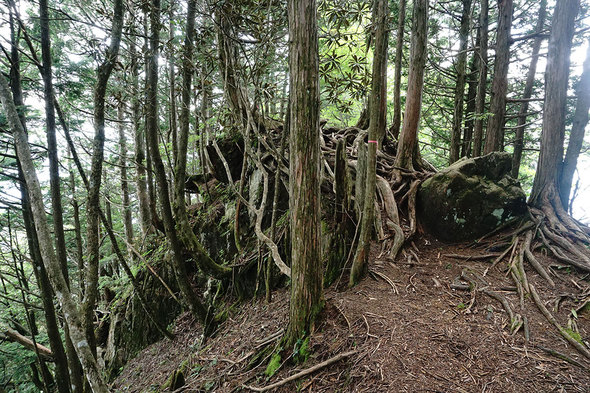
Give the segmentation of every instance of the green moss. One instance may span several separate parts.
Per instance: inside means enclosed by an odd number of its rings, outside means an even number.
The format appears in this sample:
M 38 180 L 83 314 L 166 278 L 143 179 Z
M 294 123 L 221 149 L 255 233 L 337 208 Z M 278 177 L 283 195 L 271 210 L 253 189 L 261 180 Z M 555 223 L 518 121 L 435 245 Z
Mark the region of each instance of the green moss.
M 302 342 L 297 354 L 297 361 L 301 363 L 306 362 L 310 355 L 309 341 L 310 343 L 310 338 L 309 336 Z
M 579 332 L 575 331 L 570 328 L 563 328 L 563 331 L 569 335 L 572 338 L 581 344 L 584 345 L 582 338 Z
M 279 353 L 275 353 L 271 358 L 271 359 L 265 371 L 265 375 L 270 378 L 271 377 L 277 372 L 281 365 L 281 357 Z

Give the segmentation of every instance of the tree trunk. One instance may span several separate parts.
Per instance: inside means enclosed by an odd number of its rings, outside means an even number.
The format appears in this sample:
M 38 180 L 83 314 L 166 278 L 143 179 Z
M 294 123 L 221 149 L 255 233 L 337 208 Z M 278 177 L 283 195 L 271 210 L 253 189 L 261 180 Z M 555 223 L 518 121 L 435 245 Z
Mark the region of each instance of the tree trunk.
M 557 185 L 560 166 L 562 162 L 564 141 L 566 104 L 572 38 L 574 29 L 574 22 L 579 8 L 579 0 L 565 0 L 557 2 L 552 20 L 552 29 L 549 42 L 547 62 L 545 74 L 545 95 L 540 155 L 529 203 L 536 207 L 543 207 L 548 201 L 552 204 L 554 209 L 562 209 L 562 204 L 559 200 L 558 185 Z
M 481 0 L 479 21 L 480 25 L 480 42 L 478 54 L 480 59 L 480 66 L 478 76 L 478 84 L 476 98 L 473 144 L 473 156 L 477 157 L 481 155 L 483 136 L 484 123 L 485 103 L 487 80 L 488 57 L 487 53 L 488 45 L 488 0 Z
M 495 50 L 496 54 L 495 56 L 494 73 L 492 84 L 490 110 L 491 116 L 488 123 L 484 154 L 487 154 L 493 151 L 502 151 L 504 142 L 504 128 L 506 104 L 506 98 L 508 83 L 508 70 L 510 62 L 510 51 L 511 29 L 513 9 L 513 0 L 498 0 L 498 23 Z
M 59 190 L 59 178 L 57 158 L 57 151 L 55 143 L 55 118 L 53 104 L 53 93 L 50 48 L 49 47 L 49 20 L 46 0 L 40 0 L 40 20 L 43 64 L 41 68 L 44 86 L 48 146 L 50 161 L 50 180 L 54 213 L 54 230 L 56 234 L 56 243 L 60 252 L 60 263 L 62 267 L 62 272 L 67 275 L 65 248 L 65 241 L 63 229 L 63 218 L 61 206 L 61 196 Z M 57 388 L 60 393 L 70 393 L 70 379 L 67 358 L 59 330 L 52 294 L 45 270 L 41 268 L 42 264 L 37 245 L 33 240 L 34 232 L 33 224 L 30 214 L 30 208 L 23 183 L 21 183 L 21 200 L 30 253 L 34 265 L 38 286 L 44 295 L 43 302 L 48 338 L 55 354 L 55 372 Z M 11 86 L 15 105 L 19 108 L 24 108 L 24 102 L 21 89 L 20 62 L 18 47 L 12 12 L 10 12 L 11 44 L 11 59 L 12 65 L 10 72 Z M 24 130 L 25 126 L 25 116 L 21 111 L 20 118 Z M 19 179 L 23 180 L 22 170 L 19 163 Z
M 427 56 L 426 45 L 427 47 L 428 9 L 428 0 L 416 0 L 414 4 L 412 36 L 408 82 L 408 86 L 402 132 L 399 143 L 395 165 L 409 170 L 414 170 L 414 164 L 418 158 L 418 143 L 417 134 L 419 125 L 425 65 Z
M 132 84 L 132 95 L 131 99 L 132 105 L 133 127 L 135 145 L 134 160 L 136 171 L 137 194 L 139 205 L 139 210 L 142 233 L 144 237 L 150 232 L 151 224 L 150 205 L 147 191 L 146 178 L 145 155 L 145 131 L 141 125 L 141 112 L 140 101 L 138 97 L 140 93 L 139 88 L 139 68 L 138 61 L 139 57 L 136 52 L 135 38 L 132 38 L 129 47 L 131 62 Z
M 585 129 L 588 122 L 588 112 L 590 108 L 590 45 L 587 50 L 586 58 L 583 68 L 583 72 L 577 87 L 577 101 L 568 146 L 562 167 L 559 187 L 561 200 L 563 207 L 567 211 L 570 204 L 570 195 L 572 182 L 578 159 L 584 139 Z
M 320 209 L 320 178 L 321 170 L 319 112 L 320 108 L 317 9 L 316 0 L 288 0 L 289 31 L 290 105 L 290 178 L 291 256 L 292 262 L 289 322 L 284 339 L 284 347 L 290 352 L 296 342 L 313 331 L 314 322 L 323 305 Z
M 87 340 L 92 351 L 96 356 L 96 343 L 93 326 L 94 309 L 98 298 L 99 235 L 99 212 L 102 165 L 104 157 L 105 125 L 105 98 L 108 81 L 117 59 L 122 33 L 124 9 L 122 0 L 116 0 L 114 6 L 114 13 L 110 46 L 106 51 L 104 60 L 97 70 L 97 80 L 94 91 L 94 122 L 95 134 L 93 142 L 93 151 L 87 201 L 87 256 L 85 274 L 85 289 L 83 303 L 83 311 Z
M 170 241 L 173 255 L 172 259 L 175 276 L 183 297 L 184 302 L 194 316 L 205 324 L 207 311 L 191 287 L 183 255 L 183 248 L 175 227 L 175 222 L 172 212 L 169 194 L 169 188 L 166 176 L 164 164 L 160 155 L 158 139 L 158 71 L 157 62 L 159 51 L 160 0 L 152 0 L 150 16 L 151 33 L 150 38 L 150 54 L 148 64 L 147 82 L 148 86 L 146 108 L 147 113 L 146 120 L 146 130 L 149 152 L 153 165 L 158 188 L 164 226 L 167 237 Z M 190 1 L 191 7 L 194 7 L 194 2 Z
M 474 51 L 470 63 L 468 79 L 468 90 L 466 100 L 465 124 L 463 138 L 461 145 L 461 157 L 471 157 L 472 149 L 474 122 L 474 118 L 476 102 L 475 102 L 477 91 L 477 72 L 480 67 L 480 58 L 478 53 Z M 478 30 L 475 47 L 479 47 L 480 43 L 480 30 Z
M 471 0 L 462 0 L 463 6 L 459 35 L 459 51 L 455 68 L 457 75 L 455 89 L 453 123 L 451 132 L 450 151 L 449 163 L 451 164 L 459 159 L 461 140 L 460 142 L 463 122 L 464 100 L 464 91 L 466 80 L 467 46 L 467 42 L 470 24 Z
M 546 16 L 546 12 L 547 0 L 541 0 L 538 19 L 535 31 L 538 35 L 535 37 L 532 48 L 531 61 L 528 72 L 522 97 L 523 101 L 520 107 L 515 135 L 514 148 L 512 164 L 512 170 L 511 174 L 515 179 L 518 178 L 524 144 L 524 137 L 529 103 L 528 99 L 532 96 L 540 47 L 544 38 L 541 34 L 544 28 L 544 24 Z
M 4 77 L 0 77 L 0 100 L 2 104 L 10 126 L 12 130 L 18 157 L 21 163 L 30 201 L 42 258 L 58 300 L 64 310 L 65 320 L 69 327 L 72 340 L 75 344 L 75 348 L 84 370 L 87 379 L 94 393 L 108 393 L 108 388 L 102 377 L 95 359 L 85 337 L 85 333 L 80 314 L 75 301 L 72 297 L 61 270 L 61 266 L 57 258 L 53 247 L 42 194 L 24 129 L 20 122 L 16 108 L 12 100 L 8 85 Z
M 387 64 L 388 28 L 389 9 L 387 0 L 377 0 L 374 5 L 374 22 L 376 26 L 374 41 L 375 43 L 372 76 L 372 83 L 370 99 L 370 117 L 368 134 L 367 163 L 364 198 L 359 239 L 358 245 L 351 269 L 349 282 L 350 286 L 356 285 L 368 270 L 368 260 L 370 249 L 370 243 L 375 214 L 376 155 L 379 141 L 381 141 L 386 129 L 386 120 L 387 80 L 386 76 Z
M 394 108 L 393 123 L 391 129 L 393 135 L 396 140 L 399 139 L 400 128 L 401 124 L 401 72 L 403 53 L 403 47 L 406 7 L 406 0 L 400 0 L 399 5 L 396 44 L 395 60 L 394 65 L 395 69 L 394 80 Z
M 128 244 L 132 244 L 134 235 L 133 232 L 133 227 L 129 193 L 127 169 L 127 141 L 125 133 L 125 126 L 123 122 L 125 107 L 125 103 L 121 101 L 118 108 L 119 132 L 119 159 L 121 183 L 121 188 L 124 217 L 124 224 L 126 239 Z

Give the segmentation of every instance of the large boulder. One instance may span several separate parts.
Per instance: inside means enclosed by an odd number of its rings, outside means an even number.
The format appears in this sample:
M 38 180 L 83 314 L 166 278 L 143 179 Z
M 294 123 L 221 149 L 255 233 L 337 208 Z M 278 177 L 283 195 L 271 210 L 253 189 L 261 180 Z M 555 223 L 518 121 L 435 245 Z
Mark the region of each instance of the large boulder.
M 455 242 L 475 239 L 491 231 L 512 218 L 523 215 L 526 211 L 526 196 L 519 183 L 509 175 L 511 168 L 511 154 L 502 152 L 494 152 L 485 156 L 460 160 L 443 170 L 424 182 L 418 191 L 418 218 L 427 231 L 444 241 Z

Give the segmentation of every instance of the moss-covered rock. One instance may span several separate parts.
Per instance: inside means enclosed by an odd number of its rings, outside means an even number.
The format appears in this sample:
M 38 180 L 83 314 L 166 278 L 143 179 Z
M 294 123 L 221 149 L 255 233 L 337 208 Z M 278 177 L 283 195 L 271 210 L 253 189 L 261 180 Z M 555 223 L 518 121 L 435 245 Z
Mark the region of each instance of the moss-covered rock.
M 418 194 L 418 212 L 419 218 L 425 229 L 443 241 L 457 241 L 472 240 L 489 232 L 511 219 L 523 215 L 526 211 L 526 196 L 519 183 L 509 175 L 511 168 L 511 157 L 510 153 L 494 152 L 485 156 L 461 160 L 441 171 L 423 183 Z

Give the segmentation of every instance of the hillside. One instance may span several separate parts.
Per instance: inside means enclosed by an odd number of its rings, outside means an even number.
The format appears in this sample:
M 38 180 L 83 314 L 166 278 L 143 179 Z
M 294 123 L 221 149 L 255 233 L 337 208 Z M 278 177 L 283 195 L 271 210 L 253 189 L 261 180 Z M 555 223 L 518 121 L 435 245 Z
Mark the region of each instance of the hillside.
M 269 358 L 248 367 L 253 357 L 264 345 L 275 345 L 287 323 L 288 290 L 275 291 L 271 305 L 260 298 L 230 307 L 229 317 L 219 328 L 214 338 L 200 344 L 201 328 L 186 313 L 174 322 L 177 339 L 160 341 L 147 348 L 127 364 L 113 386 L 115 391 L 128 392 L 172 391 L 163 387 L 175 370 L 184 369 L 185 384 L 177 392 L 221 392 L 250 391 L 243 386 L 261 387 L 268 386 L 336 355 L 355 350 L 356 354 L 271 391 L 282 392 L 521 392 L 533 390 L 540 392 L 586 392 L 590 383 L 589 362 L 577 353 L 539 311 L 528 295 L 521 310 L 512 279 L 506 277 L 506 263 L 500 263 L 484 276 L 490 286 L 462 290 L 461 273 L 467 271 L 483 275 L 493 259 L 478 260 L 466 258 L 489 254 L 483 247 L 475 248 L 467 244 L 447 245 L 423 236 L 394 261 L 378 258 L 377 245 L 373 245 L 371 256 L 371 275 L 350 290 L 343 285 L 333 285 L 325 293 L 325 307 L 310 343 L 310 359 L 297 367 L 287 362 L 271 379 L 263 375 Z M 590 332 L 590 316 L 587 305 L 581 313 L 581 305 L 588 304 L 590 292 L 587 277 L 559 267 L 553 259 L 538 254 L 544 266 L 551 266 L 556 286 L 551 288 L 544 279 L 526 268 L 529 282 L 536 287 L 544 303 L 564 327 L 570 320 L 578 329 L 581 337 L 588 337 Z M 523 328 L 511 335 L 510 321 L 500 302 L 480 291 L 487 289 L 501 294 L 515 311 L 526 317 L 530 337 L 526 340 Z M 465 255 L 463 259 L 451 258 L 449 254 Z M 571 316 L 574 309 L 579 309 L 576 319 Z

